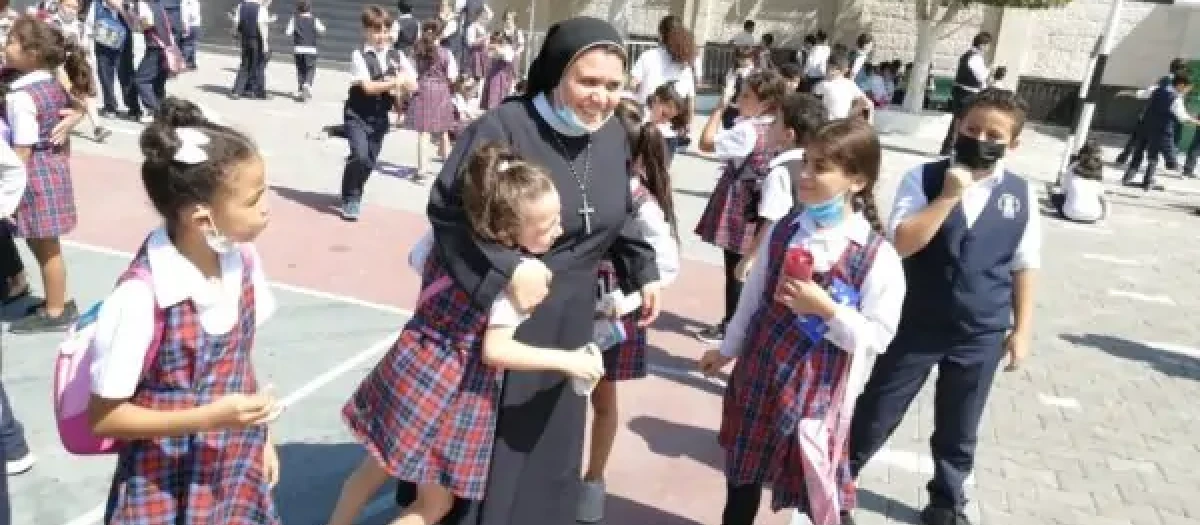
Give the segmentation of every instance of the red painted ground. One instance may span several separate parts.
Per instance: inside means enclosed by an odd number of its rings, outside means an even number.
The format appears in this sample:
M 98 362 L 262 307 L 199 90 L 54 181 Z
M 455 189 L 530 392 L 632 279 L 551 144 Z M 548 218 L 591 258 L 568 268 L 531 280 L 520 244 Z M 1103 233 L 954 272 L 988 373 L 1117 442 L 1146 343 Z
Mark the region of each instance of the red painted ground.
M 606 523 L 620 525 L 686 525 L 718 522 L 725 494 L 720 451 L 715 442 L 715 429 L 719 423 L 720 387 L 697 377 L 653 372 L 646 380 L 622 383 L 620 393 L 623 423 L 608 471 L 609 499 Z M 257 244 L 271 280 L 409 309 L 418 293 L 418 280 L 405 263 L 408 249 L 427 228 L 423 215 L 368 205 L 359 223 L 346 223 L 329 212 L 333 197 L 277 186 L 272 206 L 272 223 Z M 142 189 L 138 166 L 130 161 L 78 154 L 73 158 L 74 179 L 81 221 L 71 239 L 114 249 L 135 252 L 146 233 L 159 222 Z M 666 292 L 667 310 L 649 333 L 653 347 L 649 360 L 656 366 L 689 371 L 704 348 L 691 334 L 721 313 L 723 275 L 719 267 L 685 260 L 680 279 Z M 784 514 L 772 516 L 765 510 L 759 522 L 765 525 L 779 525 L 789 522 Z

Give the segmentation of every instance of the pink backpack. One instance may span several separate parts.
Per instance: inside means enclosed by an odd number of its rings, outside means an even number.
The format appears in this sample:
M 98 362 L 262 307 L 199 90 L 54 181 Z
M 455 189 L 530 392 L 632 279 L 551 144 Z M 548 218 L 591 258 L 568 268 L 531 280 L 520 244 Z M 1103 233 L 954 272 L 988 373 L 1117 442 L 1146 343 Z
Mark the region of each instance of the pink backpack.
M 92 392 L 90 368 L 94 358 L 93 340 L 95 336 L 97 315 L 104 301 L 100 301 L 83 313 L 58 348 L 54 373 L 54 408 L 58 431 L 63 445 L 68 452 L 78 455 L 99 455 L 116 453 L 119 443 L 117 439 L 96 436 L 92 431 L 87 412 Z M 165 311 L 155 306 L 155 332 L 145 357 L 142 370 L 143 376 L 156 359 L 162 337 L 165 321 Z M 147 270 L 141 266 L 135 266 L 130 269 L 131 279 L 139 279 L 152 286 L 153 280 Z

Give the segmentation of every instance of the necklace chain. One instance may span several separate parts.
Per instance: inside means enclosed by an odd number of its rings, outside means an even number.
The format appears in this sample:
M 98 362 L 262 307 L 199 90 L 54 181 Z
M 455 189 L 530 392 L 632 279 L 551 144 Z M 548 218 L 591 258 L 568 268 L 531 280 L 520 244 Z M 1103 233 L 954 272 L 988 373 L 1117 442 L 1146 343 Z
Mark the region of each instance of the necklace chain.
M 583 196 L 585 203 L 587 202 L 588 198 L 587 190 L 590 176 L 591 144 L 590 138 L 588 138 L 585 149 L 584 167 L 582 176 L 576 171 L 573 160 L 569 158 L 565 158 L 569 170 L 576 182 Z M 569 151 L 561 138 L 554 134 L 554 139 L 565 157 L 569 156 Z

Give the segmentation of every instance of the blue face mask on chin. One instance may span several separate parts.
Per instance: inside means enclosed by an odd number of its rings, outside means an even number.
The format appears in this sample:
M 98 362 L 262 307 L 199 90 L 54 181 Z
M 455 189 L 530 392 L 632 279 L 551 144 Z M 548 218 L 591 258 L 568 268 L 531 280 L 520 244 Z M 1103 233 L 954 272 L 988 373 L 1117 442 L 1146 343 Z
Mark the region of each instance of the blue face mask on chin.
M 804 214 L 816 224 L 820 228 L 832 227 L 840 223 L 844 217 L 845 205 L 845 195 L 836 195 L 824 202 L 804 206 Z
M 555 104 L 554 109 L 555 113 L 563 125 L 575 134 L 580 135 L 590 133 L 590 131 L 570 106 Z

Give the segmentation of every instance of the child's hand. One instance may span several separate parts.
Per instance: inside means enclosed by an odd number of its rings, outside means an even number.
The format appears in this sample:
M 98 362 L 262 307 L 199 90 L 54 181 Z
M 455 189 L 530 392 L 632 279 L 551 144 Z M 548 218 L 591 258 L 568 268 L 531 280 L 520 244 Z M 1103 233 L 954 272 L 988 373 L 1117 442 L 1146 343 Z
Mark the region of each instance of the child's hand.
M 946 171 L 944 184 L 941 194 L 944 197 L 952 198 L 956 199 L 961 197 L 966 188 L 972 184 L 973 180 L 973 176 L 969 170 L 962 166 L 957 165 L 950 168 Z
M 724 355 L 719 352 L 719 350 L 708 350 L 702 357 L 699 362 L 698 367 L 703 375 L 710 377 L 716 376 L 733 358 Z
M 590 343 L 569 354 L 562 372 L 566 375 L 592 382 L 597 381 L 605 375 L 604 366 L 600 351 L 594 343 Z
M 269 439 L 264 448 L 264 475 L 269 487 L 273 489 L 277 484 L 280 478 L 280 463 L 275 445 Z
M 745 257 L 735 266 L 734 275 L 737 280 L 742 282 L 746 281 L 749 275 L 751 268 L 754 263 L 754 257 Z
M 1024 360 L 1030 353 L 1030 344 L 1028 335 L 1024 332 L 1018 331 L 1013 331 L 1007 335 L 1004 345 L 1005 351 L 1009 361 L 1004 370 L 1010 372 L 1019 370 L 1020 366 Z
M 807 315 L 814 314 L 826 319 L 830 319 L 835 315 L 837 305 L 830 296 L 828 292 L 812 281 L 781 277 L 780 284 L 775 293 L 774 300 L 788 306 L 796 315 Z
M 213 425 L 215 429 L 243 428 L 267 424 L 276 419 L 282 411 L 271 392 L 269 386 L 262 391 L 253 395 L 239 394 L 227 395 L 216 400 L 211 405 L 215 411 Z
M 507 288 L 509 294 L 518 310 L 522 312 L 528 312 L 535 307 L 546 297 L 552 277 L 552 272 L 538 259 L 525 259 L 519 263 L 514 271 Z

